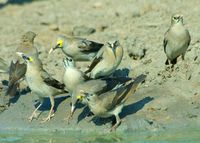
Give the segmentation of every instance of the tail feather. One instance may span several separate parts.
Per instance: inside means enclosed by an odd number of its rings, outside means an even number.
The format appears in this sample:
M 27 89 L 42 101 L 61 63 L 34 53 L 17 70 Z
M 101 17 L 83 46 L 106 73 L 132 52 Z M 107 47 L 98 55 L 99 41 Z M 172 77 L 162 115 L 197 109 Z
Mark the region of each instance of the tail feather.
M 116 103 L 113 105 L 117 105 L 126 101 L 129 97 L 130 96 L 135 92 L 139 84 L 143 82 L 144 80 L 145 82 L 146 75 L 140 74 L 142 75 L 140 75 L 134 79 L 135 80 L 124 87 L 125 91 L 124 89 L 121 94 L 119 95 L 121 96 L 116 96 L 114 100 L 112 101 Z
M 11 96 L 15 96 L 17 91 L 17 87 L 19 87 L 19 80 L 23 78 L 25 75 L 27 66 L 26 68 L 26 64 L 20 64 L 18 60 L 15 64 L 12 60 L 10 67 L 9 74 L 9 79 L 8 88 L 6 94 Z

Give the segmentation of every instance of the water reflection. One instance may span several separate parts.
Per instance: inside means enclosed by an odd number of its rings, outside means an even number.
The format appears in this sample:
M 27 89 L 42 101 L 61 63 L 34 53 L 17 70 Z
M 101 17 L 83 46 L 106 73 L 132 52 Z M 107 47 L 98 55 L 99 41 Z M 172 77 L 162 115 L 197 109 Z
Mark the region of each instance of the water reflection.
M 102 134 L 96 133 L 91 133 L 71 132 L 64 132 L 66 133 L 60 132 L 29 132 L 13 132 L 15 131 L 10 132 L 0 131 L 0 143 L 115 143 L 113 142 L 122 143 L 159 143 L 174 143 L 178 142 L 183 143 L 199 143 L 200 139 L 199 132 L 200 134 L 200 130 L 196 129 L 190 129 L 186 130 L 173 131 L 151 132 L 144 132 L 136 133 L 138 132 L 126 133 L 100 133 Z

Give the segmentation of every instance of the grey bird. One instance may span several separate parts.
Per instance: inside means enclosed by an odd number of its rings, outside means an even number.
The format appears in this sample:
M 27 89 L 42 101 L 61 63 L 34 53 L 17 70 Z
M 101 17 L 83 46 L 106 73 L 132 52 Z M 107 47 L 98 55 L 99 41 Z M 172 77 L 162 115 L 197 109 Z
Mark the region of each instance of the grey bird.
M 76 89 L 78 85 L 88 80 L 89 80 L 89 76 L 88 78 L 84 73 L 85 72 L 83 72 L 77 68 L 76 69 L 75 61 L 70 57 L 66 57 L 63 59 L 64 69 L 65 67 L 65 72 L 63 77 L 63 81 L 67 90 L 69 91 L 69 95 L 70 94 L 72 98 L 71 113 L 73 113 L 75 109 L 75 103 L 74 99 L 75 99 L 77 98 L 72 96 L 74 94 L 72 94 L 75 89 Z
M 85 95 L 81 92 L 83 91 L 87 91 L 89 93 L 96 94 L 98 95 L 106 92 L 119 87 L 126 83 L 127 82 L 131 80 L 132 80 L 132 78 L 126 77 L 110 77 L 112 78 L 107 77 L 109 78 L 95 79 L 86 81 L 77 85 L 77 87 L 73 90 L 72 97 L 72 106 L 70 116 L 68 118 L 68 124 L 75 111 L 75 108 L 78 101 L 77 98 L 77 96 L 83 96 Z M 87 103 L 84 99 L 80 102 L 87 105 Z
M 166 63 L 165 63 L 166 65 L 171 64 L 172 64 L 172 66 L 177 63 L 177 59 L 180 55 L 181 56 L 183 61 L 184 59 L 184 57 L 190 43 L 191 39 L 189 32 L 184 26 L 183 23 L 183 16 L 179 14 L 176 14 L 171 17 L 171 25 L 169 29 L 167 31 L 164 36 L 164 43 L 163 41 L 164 47 L 164 51 L 167 57 Z
M 27 71 L 25 75 L 25 78 L 27 82 L 30 89 L 31 89 L 31 93 L 37 95 L 39 99 L 40 103 L 39 105 L 34 111 L 29 118 L 29 121 L 32 121 L 32 119 L 37 117 L 36 111 L 40 108 L 43 102 L 45 97 L 49 97 L 50 99 L 51 104 L 51 108 L 47 117 L 47 118 L 44 119 L 43 122 L 49 121 L 54 115 L 53 111 L 54 105 L 54 96 L 66 93 L 64 84 L 61 83 L 55 79 L 50 76 L 43 68 L 41 60 L 38 58 L 34 58 L 23 53 L 19 52 L 16 53 L 23 58 L 26 62 L 27 66 Z
M 15 96 L 16 94 L 17 88 L 19 88 L 19 82 L 24 78 L 26 71 L 26 64 L 25 64 L 23 59 L 21 59 L 17 54 L 11 62 L 9 70 L 9 79 L 8 88 L 6 94 L 6 95 Z M 22 35 L 20 43 L 16 50 L 16 52 L 22 52 L 29 56 L 31 56 L 35 58 L 38 58 L 38 51 L 36 47 L 34 45 L 34 40 L 36 36 L 35 32 L 29 31 Z
M 118 88 L 114 90 L 109 91 L 100 95 L 95 94 L 91 93 L 88 93 L 88 91 L 83 91 L 81 92 L 85 95 L 78 95 L 77 98 L 79 100 L 85 100 L 85 101 L 92 112 L 95 116 L 105 118 L 110 117 L 114 115 L 116 119 L 116 122 L 112 127 L 110 131 L 117 128 L 120 125 L 121 121 L 119 115 L 121 112 L 124 106 L 124 105 L 130 95 L 131 96 L 136 90 L 136 89 L 140 83 L 144 81 L 146 77 L 145 75 L 139 75 L 135 80 L 124 86 Z
M 61 35 L 59 37 L 58 35 L 57 41 L 55 47 L 51 48 L 49 52 L 49 54 L 56 49 L 62 49 L 63 52 L 66 56 L 71 57 L 76 61 L 90 61 L 94 58 L 97 53 L 101 48 L 103 45 L 103 44 L 88 40 L 83 38 L 75 37 L 68 37 Z
M 99 51 L 87 70 L 85 72 L 87 75 L 89 72 L 89 77 L 94 79 L 104 77 L 110 76 L 117 68 L 121 62 L 123 55 L 123 49 L 119 42 L 117 41 L 116 40 L 113 44 L 108 43 Z

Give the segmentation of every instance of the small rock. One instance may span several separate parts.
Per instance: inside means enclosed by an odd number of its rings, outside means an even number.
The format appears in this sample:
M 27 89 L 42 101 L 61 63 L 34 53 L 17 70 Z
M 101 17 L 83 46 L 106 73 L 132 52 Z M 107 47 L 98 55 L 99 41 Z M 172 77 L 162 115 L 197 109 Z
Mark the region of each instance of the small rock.
M 53 31 L 59 31 L 59 27 L 55 24 L 51 24 L 50 26 L 49 24 L 49 29 Z
M 197 118 L 199 116 L 189 113 L 186 115 L 188 118 Z
M 145 60 L 143 63 L 144 65 L 149 64 L 152 62 L 152 59 L 147 59 L 149 60 Z
M 135 60 L 141 59 L 145 57 L 144 56 L 146 55 L 146 49 L 143 42 L 136 38 L 135 39 L 131 39 L 127 38 L 126 41 L 126 48 L 127 46 L 129 56 Z
M 103 31 L 109 27 L 107 25 L 103 25 L 101 26 L 96 30 L 103 32 L 101 31 Z
M 96 2 L 95 4 L 94 2 L 93 8 L 100 8 L 104 5 L 100 2 Z
M 139 9 L 134 9 L 134 11 L 132 13 L 132 17 L 136 18 L 134 17 L 140 17 L 141 15 L 141 13 Z
M 88 35 L 92 34 L 96 32 L 96 29 L 84 26 L 84 25 L 80 26 L 76 26 L 73 28 L 72 35 L 77 36 L 81 36 Z
M 135 60 L 142 59 L 145 55 L 146 49 L 135 48 L 134 50 L 134 48 L 130 51 L 129 49 L 129 56 Z

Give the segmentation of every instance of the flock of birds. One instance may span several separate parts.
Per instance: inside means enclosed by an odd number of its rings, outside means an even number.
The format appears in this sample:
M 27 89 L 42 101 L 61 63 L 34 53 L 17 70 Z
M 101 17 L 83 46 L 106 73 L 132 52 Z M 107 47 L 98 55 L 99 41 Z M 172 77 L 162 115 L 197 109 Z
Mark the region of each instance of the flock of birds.
M 121 121 L 119 115 L 128 97 L 134 93 L 139 84 L 145 80 L 146 76 L 142 74 L 136 78 L 124 77 L 116 77 L 112 75 L 119 65 L 123 57 L 124 50 L 118 41 L 111 43 L 102 44 L 82 38 L 72 37 L 58 36 L 56 44 L 53 48 L 50 49 L 49 54 L 57 49 L 61 49 L 66 56 L 63 60 L 63 63 L 65 70 L 62 83 L 52 77 L 48 72 L 44 70 L 43 65 L 39 57 L 39 53 L 37 49 L 34 45 L 34 39 L 37 35 L 33 32 L 29 31 L 22 36 L 20 44 L 16 51 L 16 55 L 14 56 L 8 70 L 4 60 L 0 58 L 0 72 L 9 72 L 9 83 L 6 95 L 15 95 L 17 90 L 19 90 L 19 83 L 25 78 L 28 85 L 31 90 L 31 94 L 34 94 L 38 96 L 40 103 L 36 108 L 28 119 L 31 121 L 38 116 L 37 110 L 41 107 L 46 96 L 50 97 L 51 107 L 48 115 L 42 122 L 49 121 L 54 115 L 54 96 L 62 94 L 69 94 L 71 97 L 71 110 L 68 118 L 68 122 L 71 120 L 78 102 L 85 104 L 95 116 L 106 118 L 114 115 L 116 119 L 116 123 L 112 126 L 111 130 L 115 129 L 120 125 Z M 183 24 L 183 17 L 179 14 L 174 14 L 171 19 L 171 25 L 164 37 L 164 52 L 166 53 L 167 59 L 166 64 L 169 64 L 173 70 L 173 65 L 177 63 L 177 59 L 180 55 L 183 60 L 188 47 L 190 43 L 190 34 Z M 76 67 L 75 61 L 91 61 L 91 62 L 86 71 L 82 71 Z

